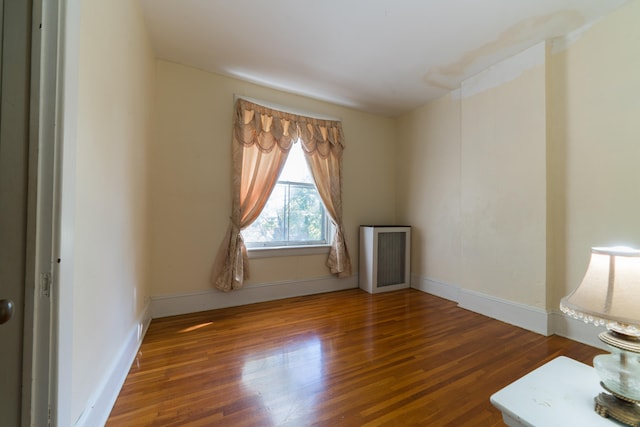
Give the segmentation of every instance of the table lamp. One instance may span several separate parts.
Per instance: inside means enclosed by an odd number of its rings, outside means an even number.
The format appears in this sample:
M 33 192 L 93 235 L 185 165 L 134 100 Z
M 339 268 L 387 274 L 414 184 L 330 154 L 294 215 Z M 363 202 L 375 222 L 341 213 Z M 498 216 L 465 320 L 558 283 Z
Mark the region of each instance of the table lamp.
M 599 334 L 599 339 L 609 347 L 611 353 L 595 356 L 594 367 L 601 380 L 601 386 L 610 393 L 601 393 L 595 397 L 595 411 L 602 416 L 610 417 L 630 426 L 640 427 L 640 250 L 621 247 L 593 247 L 591 253 L 591 259 L 586 273 L 580 285 L 570 294 L 561 300 L 560 307 L 562 312 L 572 317 L 598 326 L 605 325 L 608 330 Z

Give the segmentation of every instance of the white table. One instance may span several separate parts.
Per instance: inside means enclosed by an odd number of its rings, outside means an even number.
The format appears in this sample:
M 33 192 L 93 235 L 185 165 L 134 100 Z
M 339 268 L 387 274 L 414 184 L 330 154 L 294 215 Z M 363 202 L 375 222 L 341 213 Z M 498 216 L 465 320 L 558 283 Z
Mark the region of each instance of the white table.
M 551 361 L 514 382 L 491 396 L 491 403 L 502 412 L 505 423 L 511 427 L 520 426 L 529 426 L 544 427 L 563 426 L 615 427 L 623 425 L 614 420 L 602 417 L 594 411 L 594 397 L 604 390 L 599 386 L 600 380 L 593 368 L 589 366 L 566 357 L 561 356 Z

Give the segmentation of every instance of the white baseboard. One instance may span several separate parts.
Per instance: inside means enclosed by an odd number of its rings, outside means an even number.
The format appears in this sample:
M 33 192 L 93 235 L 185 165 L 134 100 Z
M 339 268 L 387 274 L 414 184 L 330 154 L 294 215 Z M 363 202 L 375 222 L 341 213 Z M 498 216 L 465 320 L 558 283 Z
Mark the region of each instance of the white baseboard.
M 412 278 L 412 288 L 443 298 L 456 302 L 462 308 L 547 336 L 554 334 L 588 345 L 606 350 L 606 346 L 598 338 L 598 334 L 606 329 L 603 327 L 597 328 L 592 325 L 576 320 L 565 315 L 558 310 L 549 311 L 539 308 L 506 300 L 481 293 L 464 289 L 458 286 L 415 275 Z
M 553 334 L 549 326 L 549 313 L 543 309 L 499 298 L 473 291 L 461 289 L 458 304 L 460 307 L 522 328 L 531 331 L 547 336 Z
M 550 335 L 548 314 L 545 310 L 498 298 L 485 294 L 464 289 L 458 286 L 415 275 L 412 280 L 412 287 L 431 294 L 456 302 L 462 308 L 544 335 Z
M 341 279 L 334 276 L 328 276 L 319 278 L 248 285 L 244 288 L 226 293 L 214 289 L 197 292 L 180 294 L 158 295 L 151 297 L 151 318 L 157 318 L 242 305 L 307 295 L 358 288 L 358 275 L 349 277 Z
M 422 291 L 457 303 L 459 300 L 460 288 L 454 285 L 448 284 L 431 279 L 413 275 L 411 283 L 411 287 Z
M 551 323 L 554 333 L 560 336 L 595 347 L 603 349 L 608 351 L 606 344 L 599 340 L 598 337 L 599 333 L 606 330 L 605 326 L 597 327 L 592 324 L 574 319 L 557 310 L 550 313 Z
M 137 355 L 144 336 L 151 321 L 151 314 L 150 305 L 147 304 L 137 321 L 128 334 L 117 356 L 109 368 L 103 373 L 101 381 L 93 395 L 88 401 L 87 405 L 82 413 L 74 425 L 78 427 L 83 427 L 104 426 L 114 405 L 134 360 Z

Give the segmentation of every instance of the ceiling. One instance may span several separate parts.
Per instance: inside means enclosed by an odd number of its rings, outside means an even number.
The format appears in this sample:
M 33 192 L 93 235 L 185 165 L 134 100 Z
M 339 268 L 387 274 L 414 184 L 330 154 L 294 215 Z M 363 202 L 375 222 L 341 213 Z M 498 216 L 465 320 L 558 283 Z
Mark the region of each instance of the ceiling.
M 159 58 L 270 87 L 382 115 L 397 116 L 420 106 L 457 88 L 463 80 L 496 63 L 544 40 L 567 34 L 596 20 L 623 4 L 625 0 L 270 0 L 140 0 L 154 52 Z

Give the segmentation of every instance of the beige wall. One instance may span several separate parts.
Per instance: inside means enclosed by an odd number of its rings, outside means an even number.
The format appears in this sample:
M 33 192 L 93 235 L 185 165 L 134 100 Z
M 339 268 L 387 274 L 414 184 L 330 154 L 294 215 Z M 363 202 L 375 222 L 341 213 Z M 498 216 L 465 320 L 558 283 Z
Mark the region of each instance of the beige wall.
M 399 119 L 401 156 L 398 162 L 400 217 L 414 227 L 413 274 L 421 278 L 504 299 L 538 307 L 545 306 L 546 203 L 545 198 L 545 89 L 544 46 L 540 45 L 493 67 L 464 82 L 461 89 Z
M 78 116 L 75 187 L 75 220 L 74 240 L 72 390 L 71 416 L 73 421 L 89 410 L 112 368 L 113 361 L 119 358 L 122 347 L 138 327 L 149 292 L 147 285 L 146 210 L 147 187 L 146 166 L 147 147 L 150 137 L 153 100 L 154 64 L 138 4 L 127 0 L 82 2 L 81 18 L 78 93 Z
M 399 219 L 414 226 L 413 274 L 419 277 L 533 307 L 557 311 L 560 298 L 577 285 L 585 271 L 591 246 L 623 244 L 640 247 L 640 170 L 638 166 L 640 125 L 640 45 L 634 42 L 640 37 L 640 2 L 631 2 L 584 31 L 549 43 L 541 61 L 516 76 L 507 77 L 494 71 L 519 58 L 510 58 L 462 84 L 462 89 L 400 118 L 400 155 L 398 159 L 398 181 Z M 468 84 L 485 86 L 485 90 L 469 89 Z
M 640 3 L 634 0 L 594 25 L 564 50 L 557 43 L 551 46 L 548 71 L 549 127 L 549 198 L 550 238 L 549 257 L 550 307 L 557 307 L 560 297 L 565 295 L 579 283 L 586 269 L 591 246 L 626 245 L 640 248 L 640 42 Z
M 394 124 L 393 120 L 266 88 L 169 62 L 158 60 L 157 64 L 156 105 L 156 125 L 150 160 L 150 210 L 148 218 L 151 225 L 150 242 L 150 274 L 153 295 L 182 294 L 212 289 L 209 279 L 212 262 L 227 227 L 230 213 L 230 147 L 234 93 L 281 105 L 342 119 L 345 136 L 343 200 L 347 242 L 356 275 L 358 264 L 358 225 L 367 223 L 394 222 L 396 218 L 395 193 L 395 177 Z M 250 260 L 251 277 L 245 286 L 330 276 L 325 266 L 326 254 Z M 220 293 L 217 298 L 227 298 L 226 294 Z
M 501 63 L 464 82 L 461 89 L 461 196 L 462 275 L 460 284 L 463 288 L 535 307 L 544 307 L 546 302 L 546 191 L 545 72 L 545 49 L 542 43 Z
M 456 284 L 461 282 L 460 269 L 461 255 L 460 196 L 460 158 L 461 154 L 460 129 L 460 109 L 461 105 L 459 96 L 448 95 L 398 119 L 398 206 L 400 222 L 412 226 L 412 274 L 430 278 L 441 283 Z

